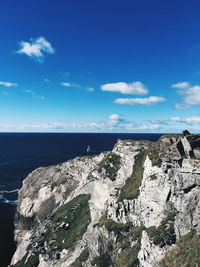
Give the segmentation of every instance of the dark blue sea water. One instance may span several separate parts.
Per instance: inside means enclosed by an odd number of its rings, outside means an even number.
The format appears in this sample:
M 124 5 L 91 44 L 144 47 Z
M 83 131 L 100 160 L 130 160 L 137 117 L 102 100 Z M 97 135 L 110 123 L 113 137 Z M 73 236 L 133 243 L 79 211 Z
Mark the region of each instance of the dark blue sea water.
M 17 192 L 21 185 L 24 178 L 34 169 L 41 166 L 46 166 L 59 163 L 78 156 L 86 155 L 88 146 L 90 147 L 89 154 L 94 154 L 112 149 L 118 139 L 123 139 L 146 140 L 156 141 L 162 134 L 115 134 L 67 133 L 0 133 L 0 267 L 3 267 L 8 265 L 15 249 L 15 244 L 13 240 L 13 228 L 14 216 L 16 208 L 17 198 Z

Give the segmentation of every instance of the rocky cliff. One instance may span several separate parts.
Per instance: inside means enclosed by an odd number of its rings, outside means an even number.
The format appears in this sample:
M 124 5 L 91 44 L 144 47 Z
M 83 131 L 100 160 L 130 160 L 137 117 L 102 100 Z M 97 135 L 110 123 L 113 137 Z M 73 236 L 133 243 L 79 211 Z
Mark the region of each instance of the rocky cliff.
M 27 176 L 19 193 L 19 201 L 15 223 L 15 238 L 17 242 L 17 249 L 12 260 L 12 266 L 31 266 L 46 267 L 52 266 L 61 267 L 70 266 L 74 267 L 83 266 L 87 267 L 96 266 L 100 267 L 115 266 L 119 267 L 138 266 L 148 267 L 163 266 L 200 266 L 200 187 L 200 135 L 192 135 L 185 131 L 183 135 L 167 135 L 162 137 L 155 143 L 147 141 L 119 140 L 112 151 L 93 156 L 79 157 L 62 164 L 37 169 Z

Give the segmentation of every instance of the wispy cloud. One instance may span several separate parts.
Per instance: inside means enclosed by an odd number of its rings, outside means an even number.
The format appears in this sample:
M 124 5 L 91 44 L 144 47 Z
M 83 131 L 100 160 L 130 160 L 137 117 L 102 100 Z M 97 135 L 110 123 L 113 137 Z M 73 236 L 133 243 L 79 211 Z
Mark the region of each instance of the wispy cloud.
M 72 82 L 62 82 L 60 83 L 63 87 L 67 87 L 71 88 L 69 87 L 74 88 L 83 89 L 89 92 L 92 92 L 96 89 L 93 87 L 83 86 L 78 83 Z
M 46 98 L 43 96 L 37 95 L 34 91 L 30 90 L 22 90 L 22 92 L 29 94 L 33 97 L 39 99 L 43 100 Z
M 135 127 L 133 127 L 133 130 L 156 130 L 161 128 L 161 125 L 157 124 L 142 124 L 140 125 L 139 125 Z
M 61 85 L 65 87 L 73 87 L 77 88 L 82 89 L 82 86 L 80 84 L 72 82 L 61 82 Z
M 154 96 L 149 96 L 151 97 L 141 98 L 119 98 L 114 100 L 114 103 L 119 104 L 124 104 L 133 106 L 138 104 L 140 105 L 144 105 L 148 106 L 152 105 L 166 101 L 166 98 L 162 97 Z
M 160 129 L 162 126 L 157 123 L 143 122 L 139 123 L 132 121 L 128 121 L 120 115 L 116 113 L 112 113 L 107 119 L 103 121 L 94 121 L 77 123 L 69 122 L 60 123 L 54 122 L 43 123 L 33 124 L 19 124 L 21 125 L 1 124 L 0 127 L 0 131 L 5 131 L 9 129 L 13 131 L 68 131 L 72 131 L 72 132 L 76 131 L 81 132 L 83 131 L 100 132 L 124 131 L 128 132 L 133 131 L 154 131 Z
M 200 115 L 192 115 L 194 116 L 190 116 L 185 118 L 178 117 L 180 116 L 172 117 L 170 119 L 171 121 L 184 123 L 189 124 L 199 124 L 200 122 Z
M 92 87 L 87 87 L 87 91 L 92 92 L 96 90 Z
M 188 82 L 180 82 L 178 83 L 170 85 L 172 86 L 172 88 L 184 89 L 190 87 L 190 83 Z
M 138 81 L 131 83 L 122 82 L 112 83 L 103 84 L 101 87 L 102 92 L 103 91 L 116 92 L 124 94 L 144 95 L 146 95 L 148 94 L 148 90 L 142 82 Z
M 16 53 L 19 54 L 24 54 L 38 62 L 41 63 L 44 61 L 44 58 L 46 54 L 54 54 L 55 52 L 55 50 L 49 42 L 43 37 L 38 37 L 40 38 L 32 38 L 31 37 L 30 42 L 21 41 L 19 44 L 20 48 Z
M 0 85 L 4 86 L 5 87 L 14 87 L 19 85 L 17 83 L 13 83 L 9 82 L 0 81 Z
M 176 105 L 175 103 L 175 107 L 174 105 L 175 109 L 186 109 L 190 108 L 190 105 L 185 104 L 181 104 L 177 103 Z
M 72 87 L 72 84 L 68 82 L 61 82 L 61 85 L 65 87 Z

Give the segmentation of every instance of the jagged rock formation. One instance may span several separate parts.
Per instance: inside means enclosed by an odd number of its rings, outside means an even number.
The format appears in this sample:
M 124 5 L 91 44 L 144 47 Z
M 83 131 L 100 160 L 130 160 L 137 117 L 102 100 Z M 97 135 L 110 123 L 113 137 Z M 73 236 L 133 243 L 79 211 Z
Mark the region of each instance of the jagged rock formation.
M 174 257 L 176 253 L 191 253 L 190 249 L 184 252 L 182 242 L 189 239 L 193 247 L 193 265 L 186 266 L 199 266 L 200 262 L 199 254 L 200 244 L 199 234 L 200 226 L 200 135 L 191 135 L 186 131 L 181 135 L 167 135 L 162 137 L 155 143 L 145 141 L 119 140 L 111 152 L 106 152 L 95 156 L 79 157 L 59 165 L 37 169 L 27 176 L 20 191 L 15 226 L 15 238 L 18 244 L 17 249 L 12 260 L 12 265 L 17 267 L 22 266 L 33 266 L 44 267 L 55 266 L 60 267 L 71 266 L 75 267 L 108 266 L 138 266 L 145 267 L 166 266 L 178 266 L 175 260 L 170 260 L 170 255 Z

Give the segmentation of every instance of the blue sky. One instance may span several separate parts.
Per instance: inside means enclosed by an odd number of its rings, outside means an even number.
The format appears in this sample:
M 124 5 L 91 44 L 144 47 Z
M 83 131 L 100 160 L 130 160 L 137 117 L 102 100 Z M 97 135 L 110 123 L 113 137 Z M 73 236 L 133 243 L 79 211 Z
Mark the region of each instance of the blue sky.
M 0 131 L 5 132 L 11 131 L 34 132 L 179 132 L 186 128 L 193 132 L 199 132 L 200 114 L 200 2 L 193 0 L 169 0 L 165 1 L 155 0 L 114 0 L 64 0 L 54 1 L 20 0 L 16 1 L 0 0 L 0 31 L 1 35 L 0 56 Z

